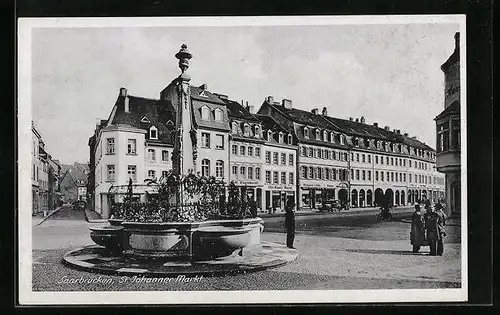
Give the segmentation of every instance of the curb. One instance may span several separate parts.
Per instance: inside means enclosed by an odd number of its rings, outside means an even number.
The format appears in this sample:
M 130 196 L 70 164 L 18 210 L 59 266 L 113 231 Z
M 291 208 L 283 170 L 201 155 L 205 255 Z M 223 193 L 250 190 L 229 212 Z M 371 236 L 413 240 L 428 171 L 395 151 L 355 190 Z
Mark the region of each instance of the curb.
M 59 207 L 50 212 L 46 217 L 42 218 L 39 222 L 32 226 L 38 226 L 42 224 L 44 222 L 54 214 L 64 207 L 65 206 L 60 206 L 62 207 Z
M 358 216 L 360 215 L 377 213 L 381 210 L 378 208 L 370 208 L 363 210 L 350 210 L 338 212 L 309 212 L 305 213 L 295 212 L 295 218 L 306 216 L 322 216 L 337 217 Z M 398 209 L 392 209 L 391 212 L 394 213 L 409 213 L 414 211 L 410 208 L 400 208 Z M 277 214 L 271 215 L 262 215 L 258 216 L 264 219 L 284 217 L 284 213 L 280 214 L 276 215 Z

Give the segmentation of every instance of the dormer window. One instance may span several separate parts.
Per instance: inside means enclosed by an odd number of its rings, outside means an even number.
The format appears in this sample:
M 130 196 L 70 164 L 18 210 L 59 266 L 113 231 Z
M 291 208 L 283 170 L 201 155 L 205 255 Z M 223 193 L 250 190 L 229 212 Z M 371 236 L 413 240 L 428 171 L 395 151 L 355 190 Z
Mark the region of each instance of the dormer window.
M 223 120 L 223 111 L 219 108 L 217 108 L 214 113 L 215 119 L 215 121 L 220 122 L 224 121 Z
M 343 145 L 345 144 L 345 139 L 344 135 L 340 135 L 340 144 Z
M 249 135 L 250 137 L 250 127 L 249 125 L 245 123 L 244 126 L 244 135 L 248 137 Z
M 269 130 L 267 132 L 267 140 L 270 141 L 271 141 L 272 137 L 272 132 L 273 131 Z
M 145 116 L 143 116 L 143 117 L 140 121 L 144 123 L 151 123 L 149 119 Z
M 166 124 L 168 127 L 172 127 L 174 125 L 172 121 L 173 120 L 168 120 L 166 123 Z
M 260 138 L 260 127 L 259 125 L 255 125 L 254 130 L 255 138 Z
M 354 145 L 355 147 L 359 147 L 359 139 L 356 137 L 354 137 L 354 141 L 353 139 Z
M 334 143 L 335 141 L 335 136 L 333 132 L 331 132 L 330 135 L 330 139 L 331 143 Z
M 306 127 L 304 127 L 304 138 L 309 138 L 309 129 Z
M 325 130 L 324 129 L 323 136 L 323 141 L 328 141 L 328 132 Z
M 149 138 L 152 139 L 158 139 L 158 129 L 156 127 L 152 126 L 149 130 Z
M 288 144 L 292 144 L 292 135 L 289 134 L 288 137 Z
M 318 129 L 316 129 L 316 140 L 320 140 L 320 130 Z
M 210 120 L 210 108 L 207 106 L 203 106 L 201 109 L 201 116 L 203 120 Z
M 283 143 L 284 136 L 282 131 L 281 133 L 280 131 L 279 136 L 279 143 Z
M 233 122 L 232 125 L 232 132 L 233 134 L 237 134 L 238 132 L 238 126 L 237 122 Z

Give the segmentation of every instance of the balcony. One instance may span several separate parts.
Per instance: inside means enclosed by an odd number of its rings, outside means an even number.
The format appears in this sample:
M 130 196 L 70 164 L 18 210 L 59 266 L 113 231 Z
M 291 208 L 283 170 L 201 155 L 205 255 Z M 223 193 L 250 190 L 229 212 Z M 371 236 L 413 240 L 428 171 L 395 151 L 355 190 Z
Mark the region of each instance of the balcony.
M 459 172 L 461 164 L 460 155 L 461 150 L 451 150 L 442 152 L 436 154 L 436 170 L 442 173 Z

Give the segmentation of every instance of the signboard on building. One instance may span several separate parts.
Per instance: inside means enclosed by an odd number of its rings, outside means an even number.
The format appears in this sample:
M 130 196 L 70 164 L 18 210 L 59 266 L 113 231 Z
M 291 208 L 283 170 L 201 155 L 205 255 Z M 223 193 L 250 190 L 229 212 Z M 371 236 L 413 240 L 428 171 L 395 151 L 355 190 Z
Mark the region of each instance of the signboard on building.
M 292 185 L 269 185 L 268 184 L 267 189 L 272 190 L 294 190 L 294 186 Z

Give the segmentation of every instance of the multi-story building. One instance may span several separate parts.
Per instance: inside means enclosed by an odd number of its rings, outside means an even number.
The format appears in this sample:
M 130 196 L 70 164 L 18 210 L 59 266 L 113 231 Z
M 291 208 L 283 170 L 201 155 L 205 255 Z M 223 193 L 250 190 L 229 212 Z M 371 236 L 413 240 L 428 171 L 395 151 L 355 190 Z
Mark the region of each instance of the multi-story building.
M 272 117 L 263 115 L 256 115 L 262 123 L 262 130 L 264 139 L 263 154 L 263 170 L 262 177 L 264 181 L 262 200 L 263 210 L 273 212 L 277 210 L 284 211 L 286 206 L 290 204 L 297 208 L 297 142 L 295 137 L 276 121 Z
M 423 199 L 436 199 L 443 194 L 440 177 L 435 170 L 435 153 L 433 149 L 416 139 L 395 129 L 391 131 L 389 127 L 379 128 L 377 123 L 370 125 L 366 123 L 365 118 L 345 120 L 328 116 L 327 109 L 323 108 L 321 115 L 317 108 L 309 112 L 294 108 L 291 101 L 275 102 L 272 97 L 268 97 L 259 110 L 260 114 L 271 116 L 293 136 L 298 140 L 299 197 L 300 207 L 311 208 L 322 208 L 328 201 L 336 199 L 353 207 L 360 207 L 380 205 L 383 196 L 387 196 L 393 205 L 404 205 Z
M 53 159 L 46 151 L 44 142 L 40 133 L 32 122 L 32 171 L 32 213 L 34 214 L 54 208 L 54 203 L 59 195 L 59 179 L 60 165 L 58 161 Z
M 456 32 L 455 37 L 455 48 L 453 53 L 441 67 L 444 74 L 444 83 L 445 88 L 444 109 L 440 114 L 435 117 L 437 137 L 436 141 L 437 151 L 437 170 L 445 174 L 446 192 L 445 210 L 448 215 L 460 214 L 461 208 L 461 177 L 460 173 L 461 167 L 460 153 L 461 155 L 460 116 L 460 42 L 459 38 L 460 34 Z
M 262 134 L 262 124 L 260 120 L 252 114 L 253 110 L 248 104 L 244 106 L 235 101 L 229 100 L 226 95 L 217 94 L 226 104 L 227 111 L 231 128 L 228 155 L 226 159 L 229 165 L 230 170 L 229 175 L 229 182 L 232 182 L 246 192 L 248 200 L 254 201 L 257 205 L 257 209 L 263 209 L 263 201 L 262 203 L 264 181 L 262 168 L 264 151 L 263 148 L 264 140 Z

